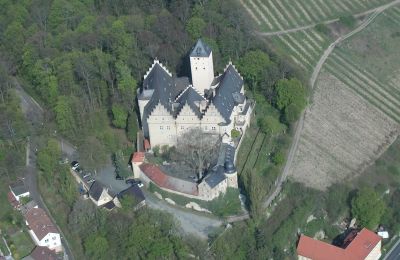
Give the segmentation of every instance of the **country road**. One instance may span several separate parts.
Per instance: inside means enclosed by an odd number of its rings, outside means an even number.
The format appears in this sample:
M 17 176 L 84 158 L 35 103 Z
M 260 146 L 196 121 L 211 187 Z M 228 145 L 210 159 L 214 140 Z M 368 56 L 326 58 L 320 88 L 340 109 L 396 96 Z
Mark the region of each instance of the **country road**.
M 40 208 L 44 209 L 53 222 L 55 224 L 61 235 L 62 239 L 61 239 L 64 250 L 64 260 L 73 260 L 74 258 L 69 245 L 62 231 L 56 223 L 49 210 L 43 200 L 39 192 L 37 184 L 36 154 L 36 150 L 37 144 L 36 145 L 38 135 L 37 130 L 42 127 L 42 123 L 44 119 L 44 111 L 36 101 L 26 93 L 20 85 L 17 79 L 14 78 L 15 91 L 17 95 L 21 101 L 21 108 L 25 115 L 26 120 L 29 124 L 31 132 L 31 136 L 28 138 L 27 151 L 26 167 L 25 178 L 25 185 L 27 185 L 29 191 L 31 196 L 37 203 Z
M 329 56 L 338 44 L 352 36 L 358 33 L 364 29 L 381 13 L 385 10 L 396 4 L 400 3 L 400 0 L 396 0 L 388 4 L 374 9 L 374 13 L 364 21 L 356 28 L 354 30 L 343 36 L 341 36 L 332 43 L 324 52 L 317 64 L 314 68 L 312 75 L 309 82 L 311 90 L 313 89 L 316 81 L 321 70 L 324 64 Z M 293 162 L 294 156 L 296 152 L 303 128 L 306 111 L 303 111 L 298 122 L 297 121 L 295 134 L 291 145 L 286 163 L 282 173 L 278 178 L 275 189 L 267 198 L 263 205 L 265 208 L 269 207 L 272 202 L 279 194 L 282 188 L 282 184 L 286 181 L 288 174 Z
M 319 24 L 325 24 L 325 25 L 333 23 L 339 21 L 339 18 L 336 18 L 312 24 L 289 29 L 271 32 L 262 32 L 258 31 L 255 33 L 261 36 L 275 36 L 287 34 L 309 29 L 316 27 Z M 378 10 L 384 9 L 382 10 L 384 10 L 390 7 L 399 3 L 400 3 L 400 0 L 396 0 L 387 4 L 365 11 L 354 15 L 354 17 L 360 17 L 376 12 L 382 12 Z M 259 24 L 261 23 L 258 18 L 254 15 L 254 13 L 243 4 L 242 0 L 241 1 L 241 2 L 244 7 L 256 22 Z

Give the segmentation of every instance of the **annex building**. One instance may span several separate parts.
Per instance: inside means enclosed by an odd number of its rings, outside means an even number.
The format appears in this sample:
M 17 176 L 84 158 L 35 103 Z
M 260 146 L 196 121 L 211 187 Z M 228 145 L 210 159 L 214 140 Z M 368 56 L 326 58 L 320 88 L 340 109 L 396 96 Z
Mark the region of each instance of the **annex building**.
M 245 96 L 243 79 L 232 63 L 228 63 L 222 75 L 215 76 L 214 72 L 212 51 L 210 47 L 199 39 L 190 54 L 191 81 L 186 77 L 175 77 L 156 59 L 144 77 L 143 86 L 138 91 L 138 102 L 143 133 L 145 138 L 149 140 L 152 147 L 165 145 L 174 146 L 181 134 L 191 128 L 199 128 L 211 134 L 215 134 L 231 136 L 231 130 L 235 129 L 244 133 L 250 119 L 251 107 Z

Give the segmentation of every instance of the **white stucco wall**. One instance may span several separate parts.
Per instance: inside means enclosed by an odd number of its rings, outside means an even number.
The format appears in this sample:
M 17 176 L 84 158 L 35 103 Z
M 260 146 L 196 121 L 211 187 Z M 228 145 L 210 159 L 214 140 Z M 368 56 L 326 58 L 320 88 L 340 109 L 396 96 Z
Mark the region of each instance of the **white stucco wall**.
M 191 71 L 193 87 L 199 91 L 203 96 L 204 94 L 204 90 L 209 88 L 214 78 L 213 61 L 212 51 L 209 56 L 210 57 L 190 57 Z
M 44 237 L 40 240 L 38 238 L 35 233 L 31 230 L 29 230 L 29 233 L 32 239 L 36 245 L 41 246 L 47 247 L 51 250 L 56 250 L 54 251 L 58 252 L 62 251 L 62 248 L 60 234 L 56 233 L 49 233 Z

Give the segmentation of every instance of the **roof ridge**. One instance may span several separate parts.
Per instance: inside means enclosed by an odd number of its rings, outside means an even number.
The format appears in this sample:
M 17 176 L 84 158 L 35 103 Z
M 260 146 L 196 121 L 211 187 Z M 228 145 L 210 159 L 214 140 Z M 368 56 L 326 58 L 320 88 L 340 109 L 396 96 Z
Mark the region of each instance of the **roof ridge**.
M 172 76 L 171 72 L 169 72 L 169 71 L 157 58 L 155 59 L 154 60 L 152 64 L 144 76 L 144 79 L 148 78 L 147 77 L 156 65 L 157 63 L 171 78 Z
M 224 73 L 223 73 L 224 75 L 226 71 L 231 65 L 235 71 L 240 77 L 243 81 L 243 78 L 241 74 L 239 72 L 235 65 L 230 61 L 229 61 L 227 65 L 226 65 L 224 69 Z

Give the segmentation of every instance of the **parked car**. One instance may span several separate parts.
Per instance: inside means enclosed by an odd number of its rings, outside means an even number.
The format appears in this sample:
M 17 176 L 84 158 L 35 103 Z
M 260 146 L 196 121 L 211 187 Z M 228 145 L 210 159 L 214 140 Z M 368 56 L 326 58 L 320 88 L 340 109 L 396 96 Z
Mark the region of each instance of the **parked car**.
M 127 184 L 134 185 L 138 185 L 138 187 L 142 187 L 144 186 L 142 182 L 139 180 L 131 179 L 129 179 L 124 182 Z
M 75 170 L 79 168 L 80 165 L 79 164 L 77 161 L 72 161 L 71 164 L 71 169 L 75 171 Z

